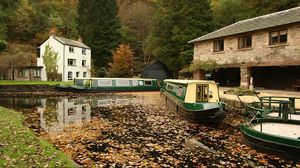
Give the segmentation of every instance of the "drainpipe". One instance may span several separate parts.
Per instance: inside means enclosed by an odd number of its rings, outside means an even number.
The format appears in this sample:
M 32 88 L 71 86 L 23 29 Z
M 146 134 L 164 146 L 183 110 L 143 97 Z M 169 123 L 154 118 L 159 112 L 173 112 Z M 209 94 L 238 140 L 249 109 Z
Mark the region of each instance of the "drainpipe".
M 65 45 L 63 45 L 63 70 L 62 79 L 64 83 L 65 80 Z

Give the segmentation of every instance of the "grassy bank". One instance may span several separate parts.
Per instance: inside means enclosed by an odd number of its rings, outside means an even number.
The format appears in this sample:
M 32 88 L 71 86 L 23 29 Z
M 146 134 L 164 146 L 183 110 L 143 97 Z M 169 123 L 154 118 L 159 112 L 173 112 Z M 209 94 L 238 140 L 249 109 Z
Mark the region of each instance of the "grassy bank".
M 49 143 L 36 137 L 34 133 L 28 128 L 23 125 L 24 117 L 20 113 L 0 107 L 0 167 L 76 167 L 73 161 L 72 161 L 64 154 L 60 151 L 56 149 Z
M 72 85 L 73 83 L 73 81 L 69 82 L 52 81 L 22 81 L 6 80 L 0 80 L 0 85 L 57 85 L 57 84 Z

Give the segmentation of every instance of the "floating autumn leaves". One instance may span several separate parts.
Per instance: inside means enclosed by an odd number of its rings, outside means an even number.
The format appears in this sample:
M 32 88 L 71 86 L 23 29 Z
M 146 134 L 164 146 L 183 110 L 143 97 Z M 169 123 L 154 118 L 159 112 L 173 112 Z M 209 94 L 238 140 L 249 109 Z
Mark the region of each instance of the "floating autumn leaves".
M 92 108 L 92 114 L 94 117 L 89 121 L 81 124 L 73 125 L 67 128 L 62 132 L 51 135 L 48 134 L 44 136 L 63 151 L 72 157 L 73 160 L 84 167 L 102 167 L 106 166 L 119 167 L 126 166 L 139 167 L 197 167 L 201 166 L 214 167 L 239 167 L 243 166 L 247 167 L 266 166 L 274 167 L 278 166 L 293 167 L 296 163 L 290 161 L 286 161 L 276 157 L 260 153 L 243 144 L 239 131 L 236 123 L 242 122 L 242 117 L 238 114 L 229 114 L 230 119 L 225 120 L 225 122 L 217 126 L 213 125 L 192 123 L 182 118 L 172 110 L 168 110 L 165 106 L 159 99 L 151 97 L 149 103 L 111 107 L 98 107 Z M 158 92 L 155 96 L 159 98 Z M 147 97 L 143 97 L 147 102 Z M 234 119 L 234 122 L 229 121 Z

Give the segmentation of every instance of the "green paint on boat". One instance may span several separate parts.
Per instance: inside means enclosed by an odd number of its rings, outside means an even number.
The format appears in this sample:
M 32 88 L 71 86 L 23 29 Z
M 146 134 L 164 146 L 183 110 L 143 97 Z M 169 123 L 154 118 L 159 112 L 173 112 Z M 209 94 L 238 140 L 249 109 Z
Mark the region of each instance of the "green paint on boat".
M 176 111 L 177 111 L 187 118 L 194 120 L 197 120 L 201 122 L 221 122 L 225 117 L 225 104 L 219 101 L 219 97 L 217 84 L 215 82 L 211 81 L 187 80 L 164 80 L 162 84 L 161 92 L 166 98 L 166 102 L 171 101 L 175 107 Z
M 79 91 L 92 91 L 90 92 L 96 91 L 100 91 L 98 92 L 105 91 L 120 91 L 124 92 L 131 91 L 157 91 L 160 89 L 158 85 L 158 83 L 156 79 L 151 79 L 131 78 L 78 78 L 74 79 L 74 85 L 70 86 L 70 88 Z M 63 89 L 63 86 L 59 88 Z

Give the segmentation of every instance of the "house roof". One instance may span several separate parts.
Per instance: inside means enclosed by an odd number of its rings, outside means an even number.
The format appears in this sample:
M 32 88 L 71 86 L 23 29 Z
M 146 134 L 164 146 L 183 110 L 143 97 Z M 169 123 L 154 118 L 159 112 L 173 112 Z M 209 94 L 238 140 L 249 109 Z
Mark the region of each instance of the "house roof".
M 166 65 L 159 60 L 154 60 L 156 61 L 153 61 L 142 69 L 141 71 L 143 71 L 149 68 L 155 64 L 161 64 L 164 68 L 165 66 L 166 70 L 168 70 L 169 72 L 169 70 Z
M 248 32 L 258 30 L 274 27 L 293 23 L 300 22 L 300 6 L 298 7 L 297 7 L 282 11 L 265 15 L 245 20 L 240 21 L 220 29 L 200 37 L 193 40 L 189 41 L 189 43 L 193 43 L 222 37 L 232 35 Z
M 54 36 L 54 40 L 55 39 L 65 45 L 75 46 L 78 47 L 90 49 L 90 47 L 89 47 L 83 43 L 79 41 L 69 39 L 61 37 Z

